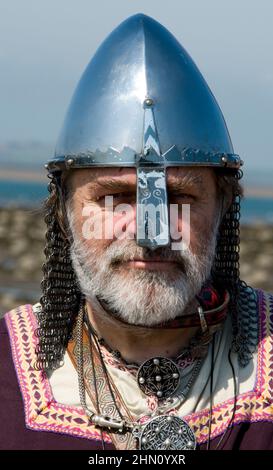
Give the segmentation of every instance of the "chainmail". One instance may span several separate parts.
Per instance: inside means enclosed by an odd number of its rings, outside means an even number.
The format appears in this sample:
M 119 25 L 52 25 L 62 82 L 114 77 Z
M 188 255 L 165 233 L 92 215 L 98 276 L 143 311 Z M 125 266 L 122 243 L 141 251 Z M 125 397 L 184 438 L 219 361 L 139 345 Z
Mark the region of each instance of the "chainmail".
M 36 349 L 37 359 L 35 366 L 39 370 L 55 369 L 61 366 L 66 347 L 72 332 L 73 325 L 79 310 L 81 295 L 80 288 L 72 264 L 70 253 L 70 242 L 68 234 L 68 225 L 66 221 L 64 203 L 65 199 L 61 182 L 61 172 L 47 175 L 51 180 L 48 186 L 49 194 L 44 206 L 45 220 L 47 227 L 45 252 L 46 260 L 43 266 L 42 295 L 40 300 L 41 311 L 38 315 L 38 328 L 35 332 L 39 338 L 39 343 Z M 247 365 L 257 346 L 258 339 L 257 330 L 257 296 L 255 290 L 240 280 L 239 259 L 240 235 L 240 194 L 235 191 L 231 206 L 223 218 L 219 230 L 216 251 L 212 273 L 213 284 L 220 289 L 227 288 L 231 297 L 229 312 L 232 318 L 233 330 L 232 346 L 238 357 L 239 364 L 243 367 Z M 234 177 L 239 181 L 242 176 L 242 170 L 235 170 Z
M 256 291 L 240 279 L 240 207 L 241 197 L 239 191 L 234 190 L 232 204 L 222 220 L 218 233 L 216 252 L 212 272 L 213 283 L 221 289 L 225 288 L 229 290 L 230 296 L 229 312 L 231 316 L 233 328 L 232 350 L 238 354 L 238 359 L 240 366 L 245 367 L 249 362 L 258 344 L 258 320 L 257 307 L 258 301 Z M 236 170 L 233 176 L 238 180 L 242 179 L 243 174 L 242 170 Z
M 47 225 L 45 253 L 46 261 L 43 265 L 43 279 L 41 283 L 42 293 L 40 300 L 41 310 L 38 316 L 38 328 L 35 332 L 39 339 L 36 349 L 37 360 L 35 365 L 37 369 L 47 370 L 60 367 L 67 344 L 71 334 L 74 321 L 78 312 L 79 304 L 81 295 L 71 261 L 69 251 L 69 242 L 64 237 L 56 216 L 58 209 L 59 200 L 57 183 L 51 175 L 48 176 L 53 180 L 49 183 L 48 188 L 50 195 L 45 203 L 45 221 Z

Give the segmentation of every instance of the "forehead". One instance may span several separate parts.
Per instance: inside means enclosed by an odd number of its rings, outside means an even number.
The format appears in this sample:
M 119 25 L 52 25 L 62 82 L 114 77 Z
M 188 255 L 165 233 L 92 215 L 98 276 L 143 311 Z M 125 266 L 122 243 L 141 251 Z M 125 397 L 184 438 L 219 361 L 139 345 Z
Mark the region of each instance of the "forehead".
M 106 182 L 109 180 L 123 183 L 127 183 L 131 186 L 136 185 L 137 180 L 136 173 L 136 168 L 108 167 L 96 167 L 92 168 L 70 170 L 66 175 L 66 179 L 74 190 L 88 185 L 89 187 L 98 182 Z M 214 180 L 214 174 L 213 169 L 206 167 L 175 167 L 166 167 L 167 184 L 170 185 L 181 182 L 194 184 L 202 186 L 209 184 Z

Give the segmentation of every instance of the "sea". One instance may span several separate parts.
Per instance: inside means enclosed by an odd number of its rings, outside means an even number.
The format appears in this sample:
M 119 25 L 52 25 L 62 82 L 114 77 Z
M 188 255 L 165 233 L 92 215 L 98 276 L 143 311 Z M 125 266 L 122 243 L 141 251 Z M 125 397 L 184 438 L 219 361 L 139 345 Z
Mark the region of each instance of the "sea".
M 42 182 L 17 181 L 13 180 L 2 180 L 0 183 L 0 207 L 10 207 L 27 208 L 38 207 L 47 196 L 48 194 L 47 184 Z M 247 197 L 242 200 L 241 207 L 241 222 L 245 224 L 264 223 L 273 225 L 273 198 L 265 197 Z

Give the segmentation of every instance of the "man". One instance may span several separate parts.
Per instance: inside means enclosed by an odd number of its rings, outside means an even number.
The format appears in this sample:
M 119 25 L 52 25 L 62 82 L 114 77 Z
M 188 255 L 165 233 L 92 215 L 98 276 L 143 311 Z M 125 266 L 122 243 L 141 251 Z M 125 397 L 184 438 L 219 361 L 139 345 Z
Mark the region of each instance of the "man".
M 46 165 L 51 180 L 45 208 L 45 220 L 47 224 L 43 292 L 39 304 L 21 306 L 7 314 L 1 324 L 1 385 L 0 416 L 6 424 L 1 430 L 0 448 L 23 449 L 158 449 L 162 450 L 209 449 L 273 449 L 272 377 L 273 351 L 272 328 L 273 296 L 247 286 L 239 277 L 239 235 L 241 159 L 235 155 L 221 111 L 203 78 L 189 56 L 168 31 L 154 20 L 143 15 L 135 15 L 124 22 L 106 39 L 88 66 L 74 94 L 53 159 Z

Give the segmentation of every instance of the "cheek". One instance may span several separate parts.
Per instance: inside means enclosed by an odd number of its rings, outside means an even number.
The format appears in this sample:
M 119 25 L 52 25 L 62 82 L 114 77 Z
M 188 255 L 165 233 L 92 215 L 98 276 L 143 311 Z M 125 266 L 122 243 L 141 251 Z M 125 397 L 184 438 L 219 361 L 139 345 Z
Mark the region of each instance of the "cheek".
M 127 205 L 120 205 L 119 208 L 114 210 L 101 207 L 97 204 L 88 204 L 83 207 L 79 223 L 78 229 L 81 233 L 81 237 L 87 241 L 92 241 L 92 245 L 95 244 L 102 247 L 106 247 L 116 240 L 121 240 L 125 238 L 133 239 L 135 235 L 136 227 L 135 207 Z
M 95 204 L 86 203 L 82 203 L 75 212 L 75 218 L 74 227 L 76 230 L 77 235 L 88 251 L 89 246 L 93 250 L 98 250 L 102 249 L 108 245 L 110 241 L 102 237 L 103 222 L 102 213 L 101 209 Z
M 112 223 L 112 239 L 115 240 L 130 239 L 134 239 L 136 232 L 136 209 L 135 205 L 129 205 L 125 204 L 119 206 L 119 209 L 116 209 L 109 217 L 109 221 L 107 217 L 105 221 L 107 227 L 108 222 Z
M 89 253 L 92 257 L 92 253 L 94 258 L 95 257 L 94 261 L 100 258 L 105 252 L 108 247 L 111 243 L 112 242 L 108 240 L 104 240 L 90 239 L 85 241 L 86 252 L 88 253 L 88 250 L 90 250 Z
M 210 239 L 213 230 L 214 224 L 214 207 L 192 207 L 192 204 L 190 207 L 190 216 L 189 218 L 180 210 L 178 214 L 178 219 L 176 224 L 178 228 L 178 232 L 183 235 L 183 231 L 187 230 L 190 234 L 190 246 L 193 253 L 196 254 L 203 250 L 205 245 Z

